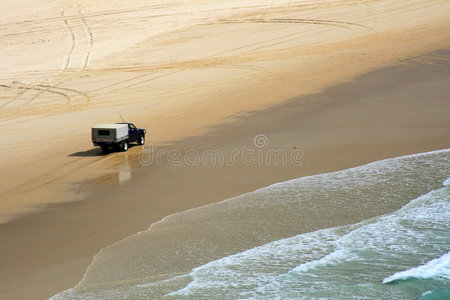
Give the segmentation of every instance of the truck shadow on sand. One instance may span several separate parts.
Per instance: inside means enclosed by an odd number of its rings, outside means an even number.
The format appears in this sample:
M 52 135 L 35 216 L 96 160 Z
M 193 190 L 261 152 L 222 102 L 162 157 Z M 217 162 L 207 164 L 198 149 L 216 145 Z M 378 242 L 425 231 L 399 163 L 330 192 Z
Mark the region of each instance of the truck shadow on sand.
M 114 153 L 118 153 L 122 151 L 111 149 L 108 153 L 104 153 L 101 148 L 94 148 L 84 151 L 79 151 L 68 155 L 68 156 L 75 157 L 89 157 L 102 156 L 106 156 Z M 140 146 L 136 144 L 130 144 L 128 146 L 129 148 L 128 151 L 136 146 Z
M 100 148 L 95 148 L 85 151 L 81 151 L 75 152 L 67 156 L 83 157 L 87 157 L 100 156 L 108 155 L 106 154 L 104 154 Z

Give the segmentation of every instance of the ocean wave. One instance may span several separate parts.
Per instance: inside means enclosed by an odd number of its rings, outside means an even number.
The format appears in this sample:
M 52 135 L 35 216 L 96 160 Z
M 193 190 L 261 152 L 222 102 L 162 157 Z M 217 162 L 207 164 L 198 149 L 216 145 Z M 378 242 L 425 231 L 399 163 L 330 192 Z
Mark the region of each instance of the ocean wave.
M 385 297 L 383 287 L 376 287 L 377 278 L 384 276 L 391 270 L 395 270 L 434 255 L 445 250 L 450 241 L 447 233 L 450 229 L 448 222 L 450 209 L 450 196 L 447 188 L 441 188 L 419 197 L 394 213 L 379 217 L 356 224 L 312 232 L 274 242 L 214 261 L 194 269 L 190 274 L 192 282 L 182 289 L 167 295 L 174 298 L 225 295 L 235 298 L 320 298 L 328 291 L 331 298 L 342 298 L 351 297 L 356 288 L 345 290 L 346 285 L 360 286 L 360 292 L 364 289 L 373 296 Z M 411 273 L 426 271 L 440 277 L 448 278 L 450 254 L 446 254 L 436 261 L 431 262 L 418 270 L 411 268 Z M 369 287 L 364 284 L 368 282 L 376 283 Z M 399 272 L 393 277 L 405 275 Z M 340 291 L 334 290 L 341 287 Z
M 420 266 L 396 273 L 384 279 L 382 283 L 390 283 L 395 282 L 401 280 L 407 280 L 412 278 L 419 279 L 424 279 L 439 278 L 450 279 L 450 252 L 440 257 L 430 261 L 424 265 Z

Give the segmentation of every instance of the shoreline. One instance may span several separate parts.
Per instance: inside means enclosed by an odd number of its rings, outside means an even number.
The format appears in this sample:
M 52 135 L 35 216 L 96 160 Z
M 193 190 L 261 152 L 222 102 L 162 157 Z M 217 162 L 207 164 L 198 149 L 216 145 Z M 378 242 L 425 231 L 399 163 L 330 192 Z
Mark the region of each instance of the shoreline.
M 219 201 L 275 183 L 295 178 L 349 168 L 385 158 L 448 148 L 450 144 L 448 112 L 448 88 L 445 84 L 450 76 L 450 62 L 450 50 L 447 49 L 417 58 L 404 65 L 393 66 L 361 76 L 352 81 L 333 86 L 317 94 L 295 98 L 272 108 L 232 118 L 230 123 L 210 128 L 206 134 L 179 140 L 157 149 L 178 149 L 183 153 L 190 150 L 220 149 L 228 154 L 245 144 L 250 148 L 256 135 L 265 134 L 271 147 L 290 151 L 294 148 L 303 150 L 302 166 L 271 166 L 263 167 L 238 164 L 228 167 L 176 167 L 166 163 L 160 166 L 135 168 L 139 151 L 115 155 L 119 171 L 87 183 L 83 188 L 93 193 L 82 201 L 49 205 L 43 211 L 25 216 L 12 222 L 0 225 L 1 252 L 15 255 L 2 254 L 1 266 L 6 266 L 0 276 L 2 283 L 1 295 L 10 299 L 48 297 L 64 289 L 72 287 L 78 282 L 95 254 L 104 247 L 147 228 L 167 215 Z M 133 180 L 119 184 L 121 166 Z
M 105 295 L 121 298 L 124 294 L 131 297 L 160 298 L 167 293 L 164 282 L 170 281 L 170 290 L 175 291 L 196 284 L 198 270 L 208 266 L 255 250 L 300 236 L 332 231 L 339 229 L 358 227 L 362 224 L 370 224 L 375 220 L 383 220 L 386 216 L 400 214 L 422 198 L 423 194 L 429 195 L 443 188 L 442 184 L 448 175 L 444 166 L 448 164 L 450 149 L 446 149 L 387 159 L 340 171 L 303 177 L 275 184 L 229 199 L 167 216 L 152 225 L 145 231 L 139 232 L 102 249 L 94 258 L 78 286 L 61 293 L 75 299 L 83 299 L 86 294 L 101 298 Z M 397 185 L 385 182 L 385 175 L 404 184 Z M 217 295 L 213 285 L 203 291 L 210 296 Z M 239 270 L 253 264 L 247 260 L 248 265 L 232 265 Z M 264 265 L 274 257 L 270 256 L 260 262 Z M 303 245 L 302 240 L 297 239 L 298 246 Z M 271 251 L 276 258 L 279 251 Z M 384 270 L 385 277 L 392 274 Z M 430 259 L 439 253 L 432 252 Z M 367 194 L 367 186 L 373 193 Z M 235 278 L 224 276 L 234 282 Z M 340 188 L 339 180 L 345 185 Z M 420 219 L 420 211 L 415 210 Z M 370 237 L 377 239 L 377 234 Z M 201 291 L 196 296 L 204 295 Z M 441 254 L 447 252 L 442 248 Z M 57 299 L 65 299 L 59 295 Z M 415 181 L 413 185 L 407 183 Z

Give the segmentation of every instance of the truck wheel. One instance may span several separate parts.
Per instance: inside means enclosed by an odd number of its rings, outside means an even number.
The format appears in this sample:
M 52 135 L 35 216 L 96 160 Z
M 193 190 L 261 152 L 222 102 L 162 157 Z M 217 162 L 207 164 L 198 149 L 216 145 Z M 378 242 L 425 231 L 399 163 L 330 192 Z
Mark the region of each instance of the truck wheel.
M 128 144 L 125 140 L 122 144 L 122 151 L 124 151 L 124 152 L 128 150 Z
M 145 137 L 142 135 L 141 135 L 138 141 L 139 146 L 140 145 L 143 145 L 145 142 Z

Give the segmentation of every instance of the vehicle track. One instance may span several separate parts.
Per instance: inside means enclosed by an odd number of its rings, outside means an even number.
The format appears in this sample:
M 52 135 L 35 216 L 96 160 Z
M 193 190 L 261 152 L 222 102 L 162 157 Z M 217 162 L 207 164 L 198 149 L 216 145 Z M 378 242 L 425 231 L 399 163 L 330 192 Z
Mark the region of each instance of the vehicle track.
M 45 91 L 46 90 L 42 90 L 40 91 L 32 97 L 25 102 L 24 105 L 24 106 L 28 105 L 33 101 L 42 95 Z M 40 84 L 44 84 L 47 80 L 46 78 L 45 80 L 39 83 Z
M 93 33 L 88 24 L 81 10 L 78 10 L 78 15 L 69 17 L 65 15 L 65 11 L 63 10 L 60 15 L 64 18 L 63 22 L 70 36 L 70 42 L 71 40 L 70 48 L 66 56 L 63 60 L 62 72 L 70 69 L 70 64 L 74 59 L 75 52 L 80 52 L 80 48 L 83 44 L 79 35 L 79 33 L 75 34 L 75 29 L 81 30 L 86 33 L 87 41 L 87 49 L 84 53 L 80 55 L 80 66 L 79 68 L 82 72 L 87 66 L 89 61 L 90 55 L 94 45 L 94 37 Z M 74 27 L 74 26 L 73 21 L 75 21 L 79 24 Z
M 69 96 L 67 92 L 76 94 L 82 96 L 85 100 L 85 104 L 89 104 L 93 101 L 90 96 L 83 92 L 73 89 L 57 87 L 57 85 L 61 84 L 68 79 L 64 79 L 64 80 L 52 85 L 44 84 L 48 79 L 48 78 L 37 84 L 19 85 L 0 85 L 1 87 L 6 88 L 17 89 L 19 90 L 17 94 L 5 103 L 0 105 L 0 109 L 23 96 L 26 92 L 32 90 L 39 92 L 23 103 L 24 105 L 28 105 L 43 94 L 46 93 L 59 94 L 65 98 L 67 104 L 73 104 L 72 97 Z M 62 67 L 59 75 L 68 70 L 70 64 L 73 59 L 74 52 L 76 47 L 79 43 L 77 41 L 74 30 L 68 20 L 71 19 L 76 20 L 72 17 L 67 17 L 64 10 L 62 10 L 61 15 L 65 27 L 70 37 L 70 46 L 66 55 L 63 59 Z M 94 37 L 92 32 L 80 10 L 78 12 L 80 16 L 77 16 L 79 23 L 83 28 L 88 38 L 88 48 L 86 53 L 82 56 L 82 60 L 80 68 L 81 72 L 87 67 L 92 49 L 94 45 Z
M 19 88 L 19 90 L 16 94 L 15 96 L 10 99 L 5 103 L 1 105 L 0 104 L 0 109 L 6 106 L 12 102 L 16 100 L 28 90 L 24 88 Z M 1 85 L 0 83 L 0 87 L 7 88 L 9 89 L 10 87 L 6 85 Z
M 66 102 L 66 104 L 70 104 L 71 100 L 71 97 L 65 93 L 58 91 L 52 90 L 48 88 L 44 88 L 31 86 L 18 86 L 10 85 L 0 84 L 0 87 L 10 89 L 16 89 L 23 90 L 21 89 L 30 90 L 42 91 L 47 92 L 53 94 L 59 95 L 65 98 Z M 2 105 L 1 104 L 0 108 L 6 107 L 5 106 L 12 102 L 14 98 L 12 98 Z
M 291 23 L 296 24 L 312 24 L 333 26 L 337 27 L 341 27 L 352 30 L 354 29 L 351 27 L 358 27 L 363 28 L 376 33 L 375 30 L 367 26 L 361 24 L 336 20 L 309 19 L 297 18 L 283 18 L 279 19 L 273 18 L 256 18 L 252 19 L 232 20 L 221 20 L 218 22 L 223 24 L 230 23 L 282 23 L 287 24 Z
M 266 70 L 266 69 L 254 66 L 242 64 L 243 65 L 232 65 L 228 66 L 229 68 L 240 69 L 245 70 L 258 72 L 263 73 L 277 77 L 281 80 L 280 81 L 284 82 L 285 80 L 284 76 L 280 75 L 282 74 L 277 72 Z
M 169 6 L 166 4 L 157 4 L 153 5 L 148 5 L 118 9 L 110 10 L 102 10 L 83 15 L 86 18 L 91 18 L 108 16 L 113 15 L 119 15 L 138 12 L 147 11 L 154 11 L 158 9 L 165 9 Z M 36 20 L 29 20 L 18 22 L 1 23 L 0 28 L 4 28 L 8 26 L 21 26 L 24 24 L 34 24 L 38 25 L 42 24 L 46 24 L 50 22 L 59 22 L 61 19 L 61 17 L 50 17 Z M 231 10 L 237 9 L 241 10 L 263 8 L 268 7 L 265 5 L 248 5 L 250 6 L 236 7 L 230 7 L 215 9 L 205 9 L 200 11 L 196 11 L 196 13 L 204 13 L 223 12 L 227 12 Z M 139 17 L 134 19 L 149 19 L 159 17 L 166 17 L 188 15 L 192 15 L 192 11 L 187 11 L 185 12 L 174 12 L 170 13 L 150 14 L 144 17 Z M 62 19 L 73 20 L 78 19 L 78 16 L 67 16 Z M 26 32 L 20 32 L 16 33 L 11 34 L 18 34 Z M 36 30 L 34 32 L 38 32 L 41 30 Z M 0 35 L 1 36 L 7 36 L 5 35 Z
M 110 93 L 118 91 L 132 87 L 149 82 L 155 80 L 172 75 L 180 71 L 178 70 L 174 71 L 172 71 L 168 73 L 161 74 L 157 72 L 156 74 L 154 73 L 135 76 L 131 78 L 115 83 L 111 84 L 89 91 L 90 93 L 101 92 L 101 94 L 105 93 L 105 90 L 112 87 L 114 88 L 106 91 Z M 148 78 L 145 77 L 152 76 L 154 77 Z M 135 81 L 140 79 L 140 81 L 136 82 Z
M 70 93 L 80 96 L 84 99 L 85 104 L 90 105 L 93 99 L 87 94 L 78 90 L 68 88 L 60 87 L 53 85 L 44 84 L 42 83 L 34 85 L 28 84 L 20 83 L 11 85 L 0 84 L 0 87 L 11 89 L 18 89 L 19 91 L 16 96 L 12 98 L 5 103 L 0 106 L 1 109 L 6 106 L 13 101 L 17 99 L 19 95 L 31 90 L 38 91 L 38 94 L 37 94 L 27 101 L 24 105 L 28 105 L 35 99 L 44 93 L 48 93 L 60 95 L 66 99 L 66 103 L 71 105 L 76 104 L 74 100 L 74 95 L 71 96 Z M 64 82 L 64 81 L 57 83 L 60 84 Z
M 101 17 L 107 15 L 117 15 L 147 10 L 152 10 L 160 8 L 164 8 L 167 6 L 158 4 L 160 5 L 149 5 L 126 9 L 109 10 L 99 11 L 84 15 L 86 17 Z M 55 16 L 56 17 L 49 17 L 40 19 L 32 20 L 26 20 L 18 22 L 14 22 L 2 23 L 0 24 L 0 28 L 3 28 L 17 26 L 22 26 L 25 24 L 29 24 L 38 25 L 47 24 L 50 22 L 59 22 L 62 20 L 60 19 L 75 20 L 79 18 L 76 16 L 63 16 L 59 17 Z M 18 32 L 4 35 L 0 35 L 1 36 L 7 36 L 15 34 L 27 33 L 25 32 Z M 34 32 L 39 32 L 42 30 L 35 30 Z
M 94 45 L 94 37 L 92 32 L 89 26 L 88 25 L 86 20 L 83 15 L 81 10 L 78 10 L 79 14 L 81 17 L 81 24 L 84 26 L 85 30 L 89 37 L 88 48 L 86 55 L 85 60 L 82 66 L 82 70 L 83 70 L 87 67 L 91 52 Z
M 37 87 L 46 89 L 48 89 L 44 91 L 54 90 L 59 91 L 71 92 L 81 96 L 86 99 L 86 104 L 90 104 L 92 100 L 90 96 L 87 94 L 78 90 L 67 88 L 59 87 L 51 85 L 48 85 L 38 84 Z
M 70 49 L 65 60 L 65 65 L 63 62 L 63 66 L 62 71 L 67 70 L 68 66 L 69 66 L 70 60 L 74 50 L 75 46 L 75 41 L 76 41 L 74 33 L 70 25 L 69 24 L 68 19 L 64 19 L 64 23 L 70 35 L 71 44 Z M 64 9 L 61 13 L 62 17 L 64 17 L 65 11 L 64 13 Z

